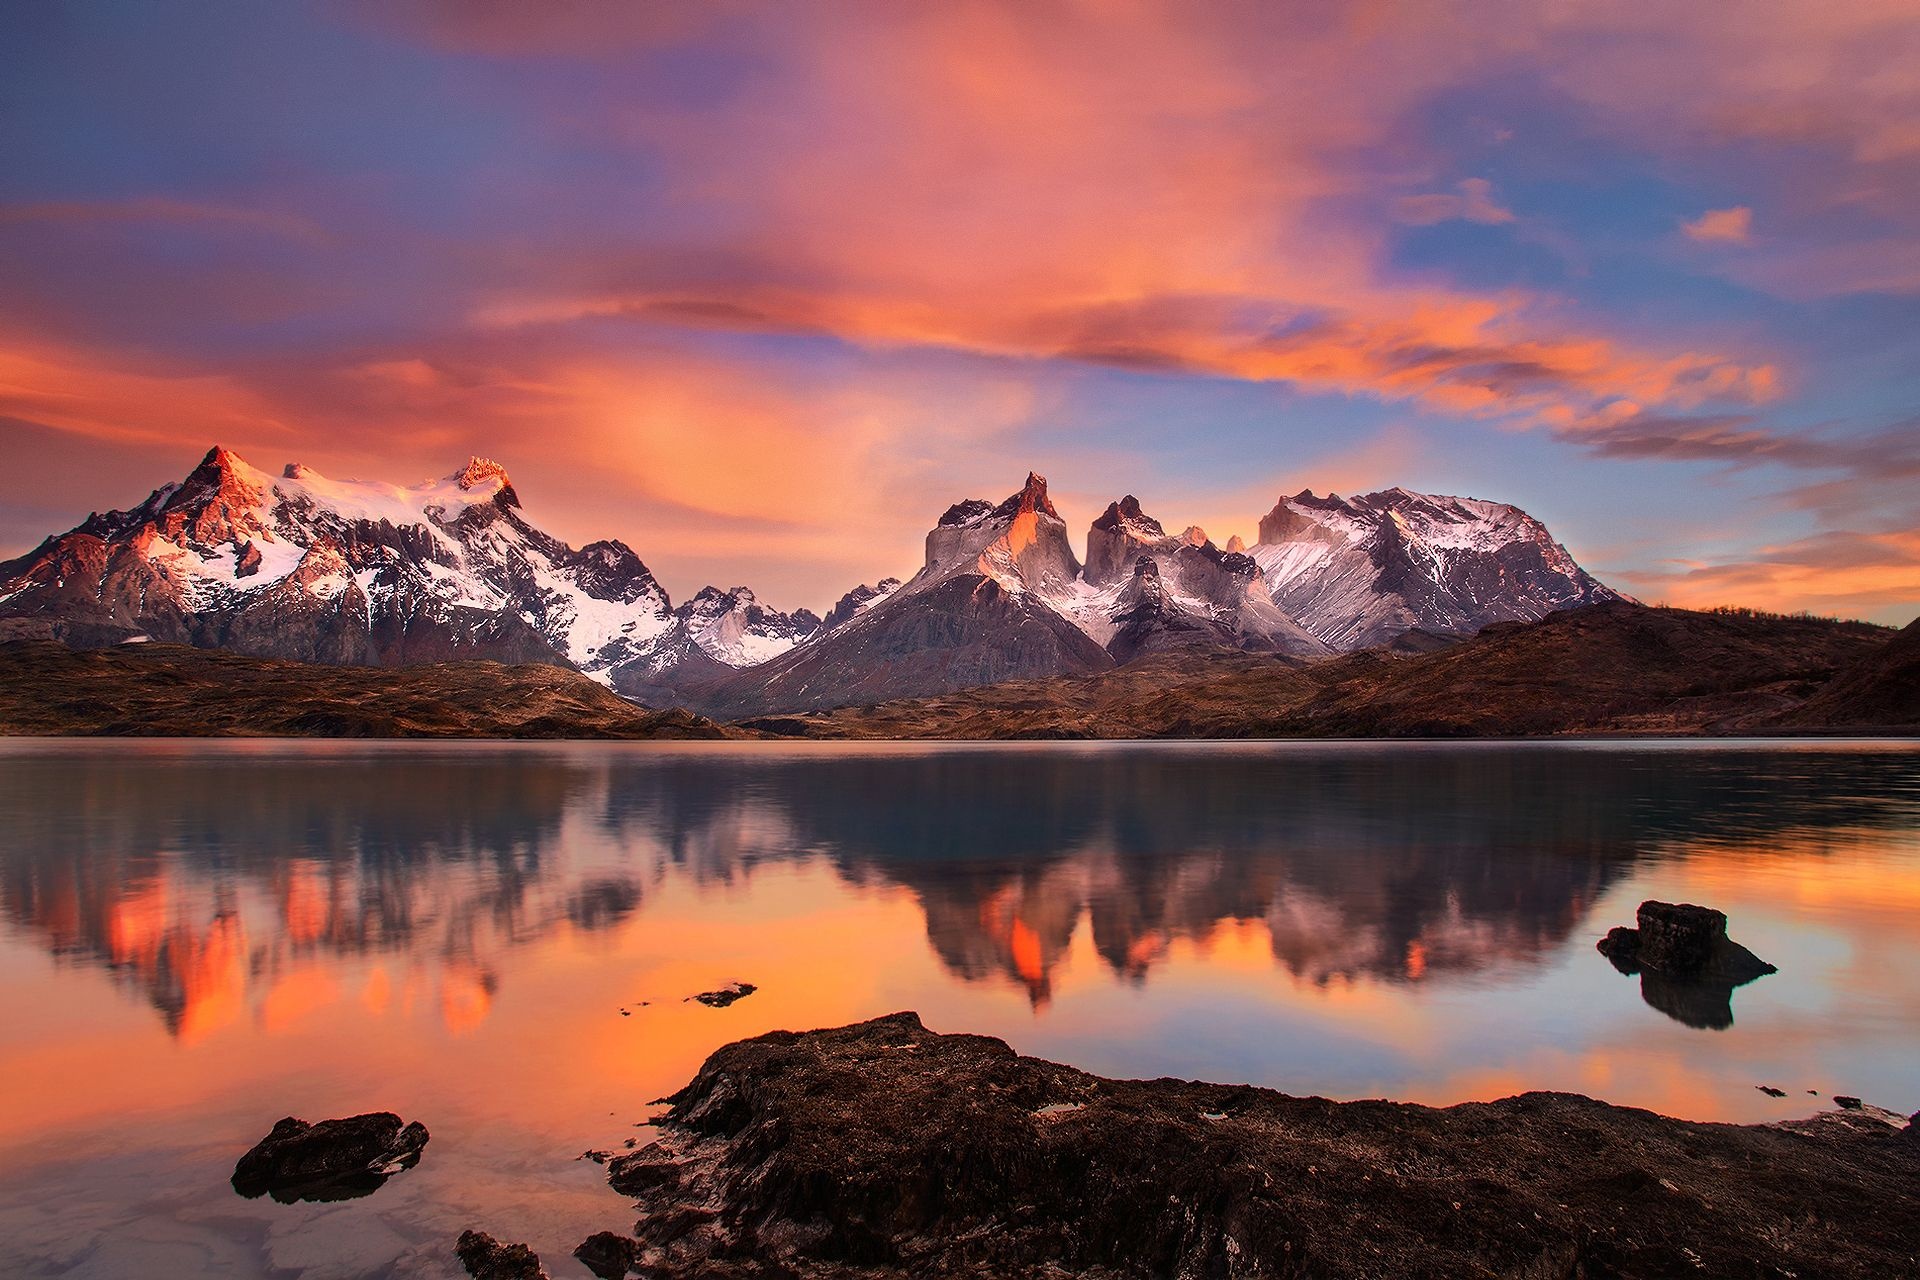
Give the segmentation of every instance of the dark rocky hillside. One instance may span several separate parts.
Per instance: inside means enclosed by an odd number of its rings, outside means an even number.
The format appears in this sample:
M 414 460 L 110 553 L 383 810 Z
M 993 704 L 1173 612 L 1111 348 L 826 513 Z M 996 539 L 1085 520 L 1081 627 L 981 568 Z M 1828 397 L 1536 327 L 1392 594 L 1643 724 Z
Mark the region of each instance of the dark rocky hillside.
M 43 735 L 568 738 L 697 738 L 725 736 L 720 726 L 683 712 L 651 712 L 635 707 L 579 673 L 544 664 L 506 665 L 482 660 L 393 668 L 324 666 L 153 643 L 79 652 L 49 640 L 0 643 L 0 734 Z
M 1704 613 L 1613 602 L 1552 613 L 1538 622 L 1496 624 L 1470 640 L 1422 654 L 1378 649 L 1306 666 L 1247 654 L 1166 654 L 1093 678 L 1017 682 L 937 698 L 906 700 L 806 717 L 771 717 L 746 723 L 761 730 L 822 737 L 1474 737 L 1579 734 L 1724 734 L 1874 725 L 1883 728 L 1920 726 L 1911 709 L 1911 665 L 1884 656 L 1893 633 L 1869 624 L 1733 613 Z M 1831 683 L 1845 704 L 1817 699 Z
M 1900 631 L 1886 646 L 1859 659 L 1803 704 L 1782 714 L 1776 722 L 1782 725 L 1876 728 L 1920 726 L 1920 619 Z

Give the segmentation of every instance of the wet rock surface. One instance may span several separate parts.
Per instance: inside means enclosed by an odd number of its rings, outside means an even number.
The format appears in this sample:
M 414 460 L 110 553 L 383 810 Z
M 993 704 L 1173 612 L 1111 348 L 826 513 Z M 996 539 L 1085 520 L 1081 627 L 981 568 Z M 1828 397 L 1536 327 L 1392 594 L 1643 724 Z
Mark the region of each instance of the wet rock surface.
M 459 1238 L 455 1247 L 456 1255 L 469 1275 L 477 1280 L 548 1280 L 537 1255 L 526 1244 L 501 1242 L 485 1232 L 466 1230 Z
M 1170 1081 L 1112 1081 L 1016 1054 L 998 1039 L 929 1033 L 911 1013 L 839 1029 L 765 1035 L 719 1049 L 673 1103 L 659 1142 L 610 1163 L 609 1183 L 639 1201 L 637 1270 L 645 1276 L 756 1277 L 1006 1276 L 1011 1277 L 1579 1276 L 1863 1277 L 1914 1273 L 1920 1261 L 1920 1139 L 1873 1108 L 1769 1126 L 1698 1125 L 1565 1094 L 1538 1093 L 1441 1109 L 1379 1101 L 1340 1103 L 1253 1088 Z
M 757 991 L 757 986 L 751 983 L 733 982 L 719 989 L 698 994 L 688 999 L 711 1008 L 725 1008 Z
M 391 1112 L 378 1112 L 310 1124 L 293 1117 L 284 1118 L 237 1162 L 231 1181 L 236 1192 L 251 1199 L 268 1193 L 281 1202 L 345 1200 L 372 1193 L 393 1173 L 417 1165 L 428 1140 L 428 1130 L 418 1121 L 407 1123 Z
M 629 1274 L 637 1255 L 638 1247 L 635 1241 L 610 1231 L 602 1231 L 593 1235 L 576 1247 L 573 1256 L 601 1280 L 620 1280 Z

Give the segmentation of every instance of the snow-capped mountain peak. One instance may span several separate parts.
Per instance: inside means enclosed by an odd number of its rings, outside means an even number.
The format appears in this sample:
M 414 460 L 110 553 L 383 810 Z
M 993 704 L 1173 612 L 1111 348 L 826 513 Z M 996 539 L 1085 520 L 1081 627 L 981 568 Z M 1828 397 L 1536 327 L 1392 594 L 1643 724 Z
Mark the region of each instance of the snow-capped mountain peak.
M 1065 524 L 1051 502 L 1045 478 L 1030 471 L 1021 489 L 996 505 L 974 498 L 951 506 L 927 537 L 925 566 L 902 590 L 910 594 L 963 573 L 984 575 L 1011 592 L 1037 591 L 1045 595 L 1069 594 L 1081 568 L 1071 549 Z
M 1282 500 L 1260 521 L 1260 541 L 1251 552 L 1264 570 L 1275 602 L 1336 649 L 1364 648 L 1415 628 L 1466 635 L 1494 621 L 1538 618 L 1558 608 L 1620 597 L 1587 574 L 1537 520 L 1510 504 L 1471 498 L 1426 494 L 1398 487 L 1345 499 L 1331 493 L 1321 499 L 1308 490 Z
M 724 591 L 708 585 L 674 611 L 697 646 L 709 656 L 731 667 L 745 667 L 764 662 L 806 640 L 823 626 L 820 618 L 805 608 L 786 614 L 761 605 L 752 591 L 741 585 Z
M 1130 494 L 1109 505 L 1088 529 L 1084 570 L 1042 475 L 1031 473 L 1007 499 L 955 502 L 928 533 L 920 571 L 849 591 L 825 617 L 770 608 L 745 586 L 704 588 L 676 608 L 635 550 L 611 539 L 574 549 L 531 522 L 503 465 L 482 457 L 415 485 L 332 478 L 297 462 L 272 475 L 217 445 L 180 481 L 161 486 L 133 508 L 96 514 L 0 569 L 0 638 L 40 634 L 87 646 L 139 636 L 318 662 L 394 664 L 473 657 L 569 664 L 636 697 L 741 713 L 942 691 L 1019 677 L 1093 673 L 1168 647 L 1235 648 L 1307 657 L 1386 642 L 1413 628 L 1465 634 L 1495 620 L 1536 618 L 1567 605 L 1619 598 L 1584 572 L 1538 521 L 1510 504 L 1394 488 L 1347 498 L 1303 490 L 1269 511 L 1250 550 L 1234 537 L 1222 551 L 1197 524 L 1173 535 Z
M 12 579 L 0 587 L 8 615 L 34 617 L 50 633 L 79 639 L 131 633 L 278 656 L 340 662 L 391 663 L 469 656 L 564 662 L 601 676 L 672 625 L 668 597 L 631 550 L 618 543 L 598 543 L 579 553 L 526 521 L 503 466 L 477 457 L 447 476 L 410 486 L 332 478 L 298 462 L 271 476 L 217 445 L 181 483 L 162 487 L 134 509 L 95 516 L 7 568 Z

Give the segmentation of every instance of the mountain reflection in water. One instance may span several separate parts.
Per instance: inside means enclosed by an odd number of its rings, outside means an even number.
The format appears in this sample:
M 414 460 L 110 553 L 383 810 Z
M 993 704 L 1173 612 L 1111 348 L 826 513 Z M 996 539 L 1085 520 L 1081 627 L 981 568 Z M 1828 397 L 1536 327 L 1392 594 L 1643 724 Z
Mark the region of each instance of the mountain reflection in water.
M 647 911 L 648 893 L 670 875 L 725 887 L 772 863 L 824 862 L 850 887 L 908 888 L 924 913 L 927 940 L 947 971 L 966 982 L 1013 982 L 1044 1010 L 1083 921 L 1094 952 L 1116 981 L 1146 984 L 1173 944 L 1256 928 L 1280 969 L 1311 986 L 1489 981 L 1567 945 L 1597 898 L 1641 860 L 1731 840 L 1753 847 L 1912 821 L 1912 780 L 1872 755 L 1802 754 L 1755 785 L 1751 756 L 1533 750 L 1081 751 L 1033 748 L 891 752 L 513 750 L 223 754 L 215 767 L 184 768 L 165 749 L 130 747 L 127 756 L 83 752 L 11 757 L 0 772 L 0 899 L 6 915 L 61 960 L 98 963 L 140 994 L 184 1042 L 251 1012 L 264 1026 L 336 991 L 325 977 L 325 955 L 404 956 L 413 999 L 429 989 L 451 1031 L 484 1021 L 518 949 L 559 929 L 604 931 Z

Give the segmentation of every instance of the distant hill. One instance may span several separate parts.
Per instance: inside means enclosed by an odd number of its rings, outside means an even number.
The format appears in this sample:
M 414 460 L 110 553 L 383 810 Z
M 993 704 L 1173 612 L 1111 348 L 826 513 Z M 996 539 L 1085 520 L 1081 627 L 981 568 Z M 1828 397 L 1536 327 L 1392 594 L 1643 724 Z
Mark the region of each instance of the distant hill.
M 0 734 L 47 735 L 539 738 L 712 738 L 726 735 L 719 726 L 681 711 L 648 712 L 631 705 L 583 675 L 545 664 L 510 665 L 478 660 L 388 668 L 330 666 L 251 657 L 168 644 L 132 644 L 79 652 L 52 641 L 31 640 L 0 643 Z
M 1167 654 L 1088 678 L 1012 682 L 937 698 L 898 701 L 810 716 L 767 717 L 744 722 L 757 730 L 820 737 L 1478 737 L 1589 734 L 1723 734 L 1863 726 L 1920 728 L 1912 708 L 1913 668 L 1885 661 L 1891 645 L 1911 646 L 1913 634 L 1860 623 L 1775 616 L 1691 612 L 1615 601 L 1551 613 L 1541 621 L 1494 624 L 1475 637 L 1436 651 L 1403 655 L 1387 647 L 1305 666 L 1254 655 L 1206 656 Z M 1830 703 L 1819 697 L 1831 686 L 1849 701 Z
M 1900 631 L 1886 646 L 1859 659 L 1803 704 L 1779 716 L 1778 724 L 1797 726 L 1815 725 L 1870 728 L 1920 725 L 1920 619 Z

